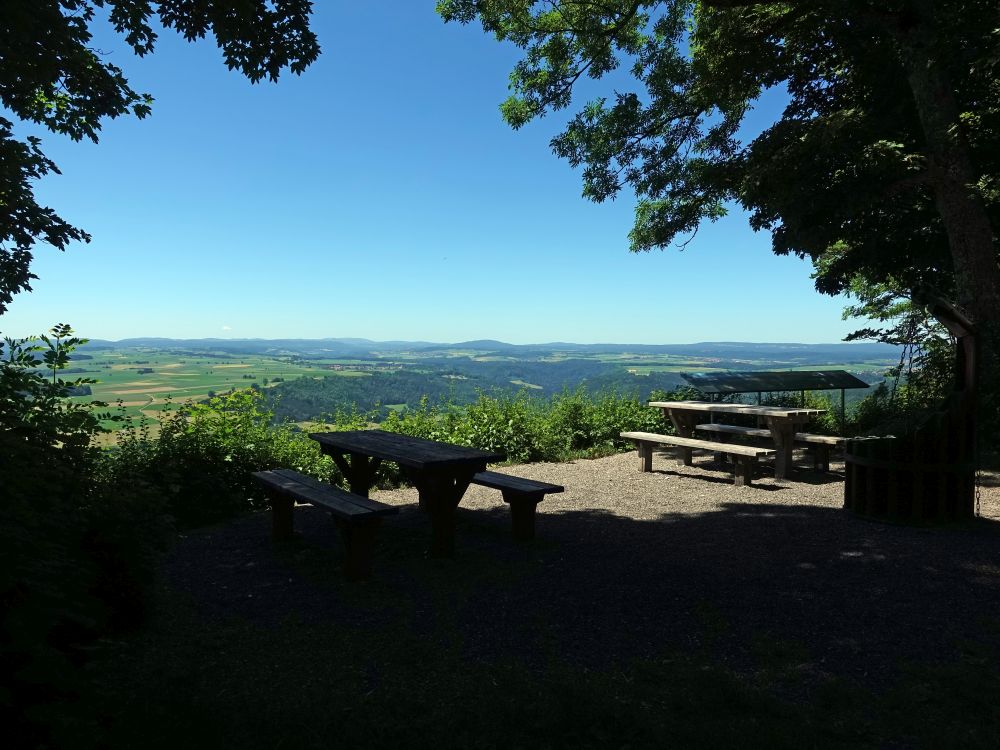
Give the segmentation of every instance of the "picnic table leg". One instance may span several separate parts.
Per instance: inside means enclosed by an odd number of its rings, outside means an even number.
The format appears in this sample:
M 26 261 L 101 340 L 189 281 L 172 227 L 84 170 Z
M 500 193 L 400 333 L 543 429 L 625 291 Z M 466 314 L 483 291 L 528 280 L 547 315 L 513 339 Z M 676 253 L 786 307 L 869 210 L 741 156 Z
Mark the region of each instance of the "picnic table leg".
M 455 517 L 457 506 L 476 472 L 472 471 L 457 476 L 449 474 L 422 473 L 415 481 L 418 492 L 420 505 L 430 516 L 432 527 L 432 539 L 428 556 L 437 558 L 454 556 Z
M 362 497 L 368 498 L 370 489 L 375 481 L 375 474 L 381 463 L 381 458 L 372 458 L 359 454 L 348 454 L 349 460 L 342 453 L 330 453 L 335 463 L 342 472 L 348 483 L 351 492 Z
M 775 479 L 785 479 L 792 470 L 795 425 L 789 421 L 768 416 L 767 421 L 776 448 L 775 465 Z
M 692 438 L 699 417 L 699 413 L 692 413 L 689 411 L 677 410 L 664 407 L 663 410 L 664 415 L 668 417 L 680 437 Z M 683 466 L 691 466 L 693 463 L 693 452 L 691 448 L 685 447 L 680 448 Z

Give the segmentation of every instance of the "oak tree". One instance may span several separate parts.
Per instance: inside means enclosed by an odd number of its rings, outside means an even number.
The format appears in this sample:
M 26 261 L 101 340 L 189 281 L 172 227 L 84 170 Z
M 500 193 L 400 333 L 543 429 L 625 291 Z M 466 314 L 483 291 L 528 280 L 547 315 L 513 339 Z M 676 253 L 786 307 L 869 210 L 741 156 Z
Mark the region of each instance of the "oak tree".
M 956 302 L 976 324 L 981 342 L 980 390 L 985 408 L 995 412 L 1000 381 L 1000 271 L 996 233 L 1000 224 L 1000 6 L 993 0 L 661 0 L 440 0 L 437 8 L 446 21 L 480 22 L 485 30 L 525 51 L 509 77 L 512 94 L 500 110 L 515 129 L 551 111 L 570 107 L 577 82 L 585 77 L 601 79 L 621 67 L 614 81 L 628 83 L 580 107 L 551 145 L 555 154 L 582 168 L 584 197 L 600 202 L 631 189 L 638 199 L 630 238 L 633 251 L 661 248 L 725 213 L 727 203 L 737 202 L 748 211 L 753 229 L 770 231 L 774 252 L 810 258 L 817 262 L 817 287 L 828 294 L 847 290 L 859 279 L 909 290 L 923 287 Z M 748 113 L 765 92 L 776 89 L 787 93 L 785 108 L 761 134 L 744 143 L 738 135 Z

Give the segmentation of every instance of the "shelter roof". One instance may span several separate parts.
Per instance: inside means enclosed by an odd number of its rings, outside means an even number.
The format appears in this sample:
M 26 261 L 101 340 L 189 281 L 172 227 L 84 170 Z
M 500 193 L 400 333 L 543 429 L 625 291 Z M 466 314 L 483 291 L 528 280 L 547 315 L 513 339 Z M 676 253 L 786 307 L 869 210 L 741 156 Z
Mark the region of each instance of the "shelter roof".
M 705 393 L 734 394 L 738 393 L 819 390 L 830 390 L 868 388 L 868 384 L 844 370 L 824 370 L 822 371 L 769 371 L 682 373 L 682 377 L 692 386 Z

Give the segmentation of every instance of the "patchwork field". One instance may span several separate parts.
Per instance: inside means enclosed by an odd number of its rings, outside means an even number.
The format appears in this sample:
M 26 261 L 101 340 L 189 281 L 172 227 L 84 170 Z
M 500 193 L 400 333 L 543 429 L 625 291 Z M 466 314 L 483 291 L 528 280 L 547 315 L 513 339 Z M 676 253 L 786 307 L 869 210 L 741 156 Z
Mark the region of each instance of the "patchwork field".
M 245 388 L 255 384 L 264 389 L 281 382 L 309 376 L 318 377 L 329 375 L 365 375 L 361 372 L 334 370 L 322 363 L 301 363 L 282 358 L 255 355 L 223 356 L 136 349 L 89 353 L 94 358 L 87 360 L 74 359 L 64 378 L 84 377 L 96 379 L 91 396 L 74 396 L 73 401 L 84 402 L 94 400 L 107 402 L 112 412 L 124 415 L 126 421 L 120 423 L 106 422 L 106 426 L 118 429 L 130 423 L 136 426 L 144 416 L 155 430 L 157 417 L 184 402 L 200 401 L 233 388 Z

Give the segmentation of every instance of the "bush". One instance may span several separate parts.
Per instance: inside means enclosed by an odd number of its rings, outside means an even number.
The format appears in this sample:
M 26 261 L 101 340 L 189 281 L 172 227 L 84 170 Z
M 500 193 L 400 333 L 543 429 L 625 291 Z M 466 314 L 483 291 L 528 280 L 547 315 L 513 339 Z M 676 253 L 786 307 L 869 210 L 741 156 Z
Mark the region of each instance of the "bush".
M 514 396 L 503 394 L 492 396 L 480 394 L 479 400 L 465 408 L 464 418 L 456 423 L 456 442 L 484 450 L 502 453 L 508 462 L 517 463 L 551 460 L 558 460 L 565 450 L 560 437 L 551 430 L 545 419 L 543 410 L 523 391 Z
M 207 403 L 181 406 L 164 419 L 158 437 L 152 439 L 144 428 L 127 428 L 120 433 L 117 447 L 108 452 L 105 462 L 106 476 L 116 483 L 139 482 L 162 496 L 167 510 L 181 529 L 219 521 L 249 511 L 266 507 L 266 499 L 260 487 L 250 476 L 251 472 L 279 468 L 290 468 L 325 481 L 334 473 L 333 461 L 321 455 L 318 444 L 289 424 L 272 425 L 273 413 L 263 407 L 263 397 L 258 390 L 250 389 L 212 397 Z
M 538 461 L 563 461 L 584 456 L 606 455 L 611 452 L 631 449 L 630 444 L 619 436 L 622 431 L 663 431 L 662 417 L 637 396 L 608 392 L 593 396 L 583 386 L 574 391 L 566 390 L 547 400 L 532 399 L 528 390 L 514 396 L 481 394 L 477 402 L 462 409 L 446 401 L 431 407 L 425 397 L 418 409 L 404 409 L 390 413 L 380 427 L 386 430 L 503 453 L 511 463 Z
M 631 450 L 631 443 L 621 438 L 620 433 L 626 431 L 662 432 L 664 425 L 661 415 L 638 398 L 637 394 L 625 395 L 612 391 L 591 396 L 584 387 L 572 391 L 566 390 L 552 398 L 548 406 L 547 419 L 550 430 L 557 435 L 564 448 L 562 455 L 556 460 L 564 460 L 576 456 L 599 456 L 622 450 Z
M 4 340 L 0 348 L 0 473 L 0 596 L 5 614 L 0 635 L 0 708 L 8 732 L 34 745 L 48 744 L 74 732 L 64 707 L 86 688 L 81 668 L 95 640 L 141 621 L 146 595 L 157 557 L 165 541 L 165 520 L 151 497 L 103 481 L 100 476 L 100 452 L 91 446 L 92 438 L 101 431 L 97 410 L 104 404 L 77 404 L 66 400 L 71 390 L 92 381 L 81 379 L 66 381 L 57 376 L 67 365 L 74 347 L 81 343 L 66 324 L 54 327 L 48 336 Z M 42 375 L 42 364 L 49 368 L 50 375 Z

